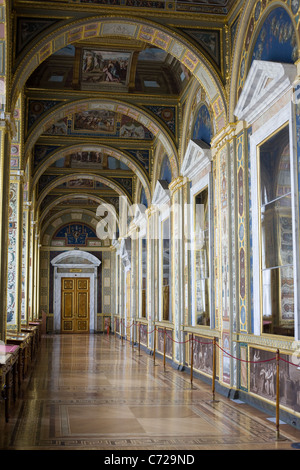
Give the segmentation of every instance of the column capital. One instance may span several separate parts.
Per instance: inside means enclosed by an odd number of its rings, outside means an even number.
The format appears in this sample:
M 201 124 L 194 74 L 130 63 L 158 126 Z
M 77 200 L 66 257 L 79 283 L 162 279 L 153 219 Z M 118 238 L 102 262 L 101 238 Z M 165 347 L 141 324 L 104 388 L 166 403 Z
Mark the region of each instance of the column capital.
M 229 123 L 226 127 L 222 129 L 222 131 L 213 138 L 211 143 L 211 147 L 213 155 L 214 156 L 219 150 L 222 147 L 228 142 L 229 142 L 240 132 L 241 128 L 245 128 L 246 124 L 246 123 L 242 121 L 238 121 L 240 122 Z
M 11 170 L 10 173 L 10 181 L 13 182 L 24 182 L 25 174 L 26 173 L 22 170 Z
M 171 196 L 172 195 L 178 190 L 184 187 L 184 185 L 188 182 L 188 178 L 185 176 L 180 176 L 178 177 L 170 183 L 169 188 L 171 192 Z
M 11 138 L 13 138 L 16 134 L 17 130 L 16 127 L 15 120 L 12 114 L 7 112 L 1 112 L 0 115 L 0 127 L 4 128 L 7 132 L 9 132 Z
M 151 205 L 148 209 L 146 209 L 145 213 L 148 219 L 150 219 L 150 217 L 157 213 L 159 213 L 159 207 L 155 205 Z

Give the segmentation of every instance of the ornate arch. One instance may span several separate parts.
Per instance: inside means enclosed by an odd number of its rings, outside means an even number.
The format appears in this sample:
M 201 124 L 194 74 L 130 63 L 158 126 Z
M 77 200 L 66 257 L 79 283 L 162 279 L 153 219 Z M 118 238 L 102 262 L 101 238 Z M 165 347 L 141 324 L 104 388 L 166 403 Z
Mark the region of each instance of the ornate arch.
M 80 218 L 74 218 L 74 215 L 79 212 L 75 210 L 70 212 L 71 210 L 63 209 L 46 220 L 41 230 L 41 239 L 43 242 L 45 235 L 52 239 L 53 233 L 61 227 L 66 223 L 71 222 L 85 222 L 92 227 L 96 228 L 97 221 L 93 212 L 86 209 L 80 209 Z M 57 222 L 61 219 L 61 223 Z
M 114 100 L 84 99 L 86 100 L 78 100 L 58 105 L 47 112 L 41 120 L 34 126 L 29 134 L 24 147 L 24 154 L 29 156 L 35 143 L 43 132 L 47 131 L 52 124 L 72 113 L 104 109 L 129 116 L 151 131 L 154 136 L 161 142 L 170 158 L 174 173 L 177 177 L 179 169 L 177 154 L 177 150 L 173 139 L 169 133 L 155 118 L 145 111 L 131 104 L 122 101 Z
M 57 198 L 48 205 L 47 206 L 41 213 L 38 220 L 39 226 L 40 227 L 41 227 L 44 219 L 51 210 L 61 203 L 68 200 L 77 199 L 79 198 L 92 200 L 96 202 L 100 205 L 104 203 L 104 205 L 108 203 L 98 196 L 93 195 L 88 193 L 83 193 L 79 195 L 80 194 L 76 193 L 71 194 L 69 193 L 64 195 Z M 96 217 L 96 212 L 95 215 Z
M 36 208 L 37 211 L 39 207 L 44 198 L 49 194 L 49 192 L 59 185 L 69 181 L 80 178 L 85 179 L 92 179 L 102 183 L 106 185 L 112 189 L 116 191 L 119 196 L 124 196 L 130 198 L 126 191 L 118 184 L 105 177 L 98 175 L 94 174 L 82 173 L 74 173 L 76 174 L 71 174 L 56 178 L 55 180 L 46 186 L 37 199 Z M 81 195 L 77 193 L 77 197 Z
M 110 156 L 115 158 L 128 166 L 137 176 L 145 190 L 146 196 L 149 203 L 151 199 L 151 190 L 149 180 L 145 173 L 144 169 L 136 162 L 135 162 L 133 157 L 129 156 L 122 151 L 106 145 L 81 144 L 77 144 L 57 150 L 52 153 L 43 161 L 38 166 L 33 177 L 31 187 L 31 192 L 32 192 L 39 179 L 47 168 L 53 164 L 56 161 L 67 156 L 71 153 L 90 151 L 98 151 L 103 150 Z
M 183 129 L 180 147 L 180 163 L 182 166 L 183 159 L 188 146 L 189 142 L 191 138 L 191 134 L 196 115 L 196 110 L 200 107 L 202 103 L 206 105 L 210 113 L 212 121 L 213 134 L 217 134 L 217 124 L 214 119 L 213 109 L 206 94 L 204 89 L 199 85 L 196 81 L 186 101 L 185 109 L 185 113 L 181 120 L 185 123 Z
M 93 254 L 86 251 L 82 251 L 78 250 L 79 251 L 73 251 L 71 252 L 71 256 L 74 258 L 82 261 L 82 264 L 84 264 L 84 261 L 87 261 L 93 265 L 98 267 L 101 263 L 101 261 L 93 255 Z M 54 258 L 51 262 L 52 266 L 63 265 L 65 260 L 67 260 L 70 258 L 70 251 L 66 251 L 62 253 L 61 253 Z
M 73 21 L 58 27 L 46 36 L 24 56 L 16 70 L 12 81 L 11 108 L 13 109 L 19 92 L 22 88 L 33 71 L 48 57 L 55 52 L 68 45 L 88 38 L 99 37 L 108 37 L 112 36 L 141 41 L 155 46 L 169 53 L 187 67 L 205 89 L 212 103 L 216 102 L 222 104 L 214 109 L 216 120 L 222 115 L 226 115 L 226 104 L 224 87 L 217 73 L 207 59 L 188 41 L 177 33 L 168 28 L 145 19 L 114 16 L 95 16 Z

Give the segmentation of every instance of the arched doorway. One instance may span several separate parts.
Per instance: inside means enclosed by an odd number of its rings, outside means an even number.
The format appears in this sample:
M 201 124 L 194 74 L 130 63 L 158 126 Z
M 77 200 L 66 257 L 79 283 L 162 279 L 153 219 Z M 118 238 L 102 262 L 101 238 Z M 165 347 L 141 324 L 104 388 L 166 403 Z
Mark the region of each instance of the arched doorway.
M 54 269 L 53 289 L 54 307 L 54 332 L 59 333 L 90 333 L 94 332 L 96 322 L 95 318 L 97 313 L 96 309 L 98 268 L 102 262 L 94 256 L 87 252 L 79 250 L 73 250 L 64 252 L 55 257 L 51 262 Z

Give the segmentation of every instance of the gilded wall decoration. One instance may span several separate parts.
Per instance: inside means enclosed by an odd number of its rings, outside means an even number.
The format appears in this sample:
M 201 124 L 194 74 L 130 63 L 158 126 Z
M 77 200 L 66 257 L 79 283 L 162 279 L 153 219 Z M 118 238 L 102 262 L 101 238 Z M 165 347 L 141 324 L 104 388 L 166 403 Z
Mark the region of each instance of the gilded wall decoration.
M 146 149 L 136 149 L 138 150 L 132 149 L 125 149 L 128 153 L 136 158 L 139 164 L 141 164 L 148 173 L 150 173 L 150 151 Z
M 18 322 L 17 316 L 19 314 L 16 301 L 17 299 L 16 285 L 17 281 L 18 252 L 18 183 L 10 183 L 9 202 L 9 226 L 8 261 L 7 286 L 7 323 L 8 327 L 16 327 Z
M 34 146 L 33 155 L 33 166 L 35 167 L 37 166 L 47 158 L 49 154 L 60 148 L 59 146 L 55 145 L 47 145 L 38 144 Z
M 113 180 L 119 183 L 126 191 L 131 197 L 133 194 L 133 182 L 132 178 L 119 178 L 113 177 Z
M 17 19 L 17 24 L 16 28 L 17 32 L 16 45 L 16 56 L 29 44 L 29 42 L 39 35 L 42 31 L 44 31 L 55 23 L 58 20 L 47 18 L 36 18 L 22 17 Z
M 208 13 L 213 13 L 219 15 L 226 15 L 230 10 L 234 4 L 234 0 L 183 0 L 178 2 L 174 5 L 174 9 L 178 11 L 185 11 L 210 14 Z M 137 8 L 165 10 L 171 7 L 166 0 L 73 0 L 73 3 L 99 5 L 111 7 L 127 7 Z M 69 0 L 62 0 L 67 4 Z
M 156 106 L 150 106 L 148 105 L 145 107 L 155 114 L 155 116 L 161 119 L 167 126 L 174 135 L 176 135 L 176 107 Z
M 245 207 L 245 169 L 246 162 L 244 153 L 245 137 L 243 133 L 238 136 L 236 141 L 237 151 L 237 173 L 238 195 L 238 237 L 239 267 L 239 322 L 241 331 L 247 331 L 247 320 L 248 304 L 246 296 L 246 290 L 248 287 L 248 280 L 246 275 L 247 271 L 247 258 L 246 254 L 248 245 L 247 242 L 247 231 Z
M 199 43 L 214 61 L 219 68 L 221 64 L 220 45 L 220 31 L 218 30 L 184 29 L 183 31 L 189 35 Z
M 28 261 L 27 256 L 28 239 L 27 235 L 28 231 L 28 209 L 23 211 L 22 235 L 22 263 L 21 286 L 21 323 L 26 322 L 27 304 L 27 294 L 26 290 L 27 280 L 27 265 Z
M 236 19 L 234 21 L 231 26 L 231 35 L 230 33 L 231 41 L 231 50 L 233 51 L 237 31 L 240 18 L 240 15 L 238 15 Z
M 29 99 L 27 103 L 27 115 L 28 113 L 27 121 L 27 130 L 29 130 L 42 115 L 58 104 L 62 102 L 61 101 L 55 100 L 35 100 Z

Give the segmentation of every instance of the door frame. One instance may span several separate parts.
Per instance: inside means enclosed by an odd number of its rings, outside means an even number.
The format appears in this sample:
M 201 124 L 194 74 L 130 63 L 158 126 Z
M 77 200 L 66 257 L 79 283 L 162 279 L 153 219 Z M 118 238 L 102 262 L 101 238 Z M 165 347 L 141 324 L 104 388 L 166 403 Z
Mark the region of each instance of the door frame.
M 62 281 L 65 279 L 68 280 L 79 279 L 83 279 L 87 281 L 88 283 L 88 288 L 86 289 L 88 293 L 88 330 L 84 330 L 82 331 L 77 329 L 68 331 L 69 330 L 63 330 L 63 316 L 61 312 L 61 331 L 65 334 L 88 334 L 90 331 L 90 277 L 87 277 L 83 278 L 76 276 L 77 277 L 72 277 L 66 276 L 68 277 L 62 277 L 61 280 L 61 291 L 64 292 L 62 291 L 68 292 L 68 290 L 64 290 Z M 73 285 L 73 287 L 72 291 L 75 295 L 74 295 L 75 299 L 75 305 L 77 305 L 77 315 L 78 313 L 78 296 L 75 296 L 80 292 L 77 287 L 76 289 L 76 281 Z M 71 320 L 77 322 L 78 320 L 78 316 L 74 315 L 74 311 Z M 62 309 L 63 301 L 63 297 L 62 295 L 61 303 L 62 303 L 61 307 Z
M 90 278 L 90 315 L 89 330 L 91 334 L 96 330 L 97 302 L 97 290 L 98 268 L 102 262 L 90 253 L 79 250 L 73 250 L 61 253 L 50 262 L 54 268 L 53 290 L 54 324 L 54 333 L 61 333 L 61 280 L 63 277 L 74 278 Z M 74 270 L 83 270 L 83 272 L 71 272 Z

